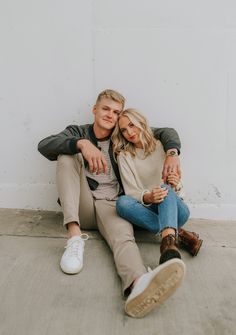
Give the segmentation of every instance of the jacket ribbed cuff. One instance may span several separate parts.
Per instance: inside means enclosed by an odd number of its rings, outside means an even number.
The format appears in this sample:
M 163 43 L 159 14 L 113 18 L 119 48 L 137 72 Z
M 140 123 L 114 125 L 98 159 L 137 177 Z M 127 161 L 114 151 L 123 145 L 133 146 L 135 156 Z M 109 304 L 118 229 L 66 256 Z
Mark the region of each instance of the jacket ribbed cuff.
M 168 142 L 168 144 L 166 144 L 164 148 L 165 152 L 166 152 L 170 149 L 177 149 L 178 153 L 179 156 L 180 154 L 180 147 L 175 144 L 177 143 L 173 142 Z
M 74 138 L 70 140 L 69 146 L 72 154 L 76 154 L 77 153 L 81 151 L 77 148 L 77 141 L 81 139 L 82 138 L 77 139 L 79 138 Z

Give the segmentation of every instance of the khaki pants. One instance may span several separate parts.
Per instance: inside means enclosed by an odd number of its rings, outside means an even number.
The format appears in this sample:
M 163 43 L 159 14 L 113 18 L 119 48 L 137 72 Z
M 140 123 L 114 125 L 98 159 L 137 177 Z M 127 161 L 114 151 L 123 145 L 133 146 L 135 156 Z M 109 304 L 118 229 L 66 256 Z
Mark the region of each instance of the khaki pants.
M 122 281 L 123 291 L 130 287 L 134 280 L 146 272 L 137 246 L 134 237 L 133 226 L 128 222 L 117 215 L 115 205 L 115 201 L 99 200 L 94 200 L 86 179 L 85 174 L 83 158 L 80 153 L 75 155 L 63 155 L 59 156 L 57 164 L 57 186 L 64 216 L 64 225 L 70 222 L 78 222 L 82 229 L 98 229 L 112 250 L 117 271 Z

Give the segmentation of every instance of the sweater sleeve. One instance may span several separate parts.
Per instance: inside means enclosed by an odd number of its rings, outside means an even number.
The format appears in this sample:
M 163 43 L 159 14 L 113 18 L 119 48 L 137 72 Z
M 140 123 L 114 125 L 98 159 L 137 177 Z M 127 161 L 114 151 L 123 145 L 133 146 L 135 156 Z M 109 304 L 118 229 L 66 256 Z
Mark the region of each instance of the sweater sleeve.
M 143 201 L 143 194 L 149 190 L 145 190 L 139 186 L 139 184 L 137 174 L 135 168 L 133 163 L 132 165 L 132 159 L 130 155 L 128 153 L 127 155 L 120 153 L 117 158 L 120 174 L 125 193 L 127 195 L 131 196 L 137 200 L 142 203 Z

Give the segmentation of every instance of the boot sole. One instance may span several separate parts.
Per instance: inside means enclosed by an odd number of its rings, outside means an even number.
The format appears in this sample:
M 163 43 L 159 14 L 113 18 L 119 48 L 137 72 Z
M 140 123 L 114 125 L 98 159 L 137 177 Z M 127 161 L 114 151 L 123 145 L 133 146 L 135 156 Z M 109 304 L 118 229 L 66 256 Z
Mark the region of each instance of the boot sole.
M 159 266 L 157 272 L 151 280 L 147 287 L 138 295 L 126 303 L 125 308 L 126 313 L 131 316 L 136 318 L 140 318 L 146 315 L 153 309 L 163 303 L 169 296 L 173 294 L 180 285 L 184 277 L 185 273 L 185 265 L 182 260 L 176 259 L 172 259 Z
M 192 256 L 197 256 L 198 253 L 202 245 L 203 241 L 204 240 L 199 239 L 199 242 L 197 247 L 194 253 L 192 253 Z

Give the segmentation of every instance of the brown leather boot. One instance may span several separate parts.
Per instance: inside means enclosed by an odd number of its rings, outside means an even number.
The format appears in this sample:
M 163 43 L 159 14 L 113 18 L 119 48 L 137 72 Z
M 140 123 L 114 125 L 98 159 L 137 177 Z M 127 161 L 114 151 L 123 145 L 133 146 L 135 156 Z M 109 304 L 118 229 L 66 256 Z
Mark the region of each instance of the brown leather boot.
M 173 258 L 177 258 L 181 259 L 181 257 L 180 253 L 178 249 L 178 246 L 175 235 L 170 234 L 165 237 L 162 240 L 160 248 L 161 256 L 159 262 L 159 264 L 161 264 Z
M 199 239 L 199 235 L 193 232 L 189 232 L 181 228 L 178 231 L 178 236 L 179 246 L 186 250 L 193 256 L 197 256 L 198 253 L 201 247 L 203 240 L 201 239 Z

